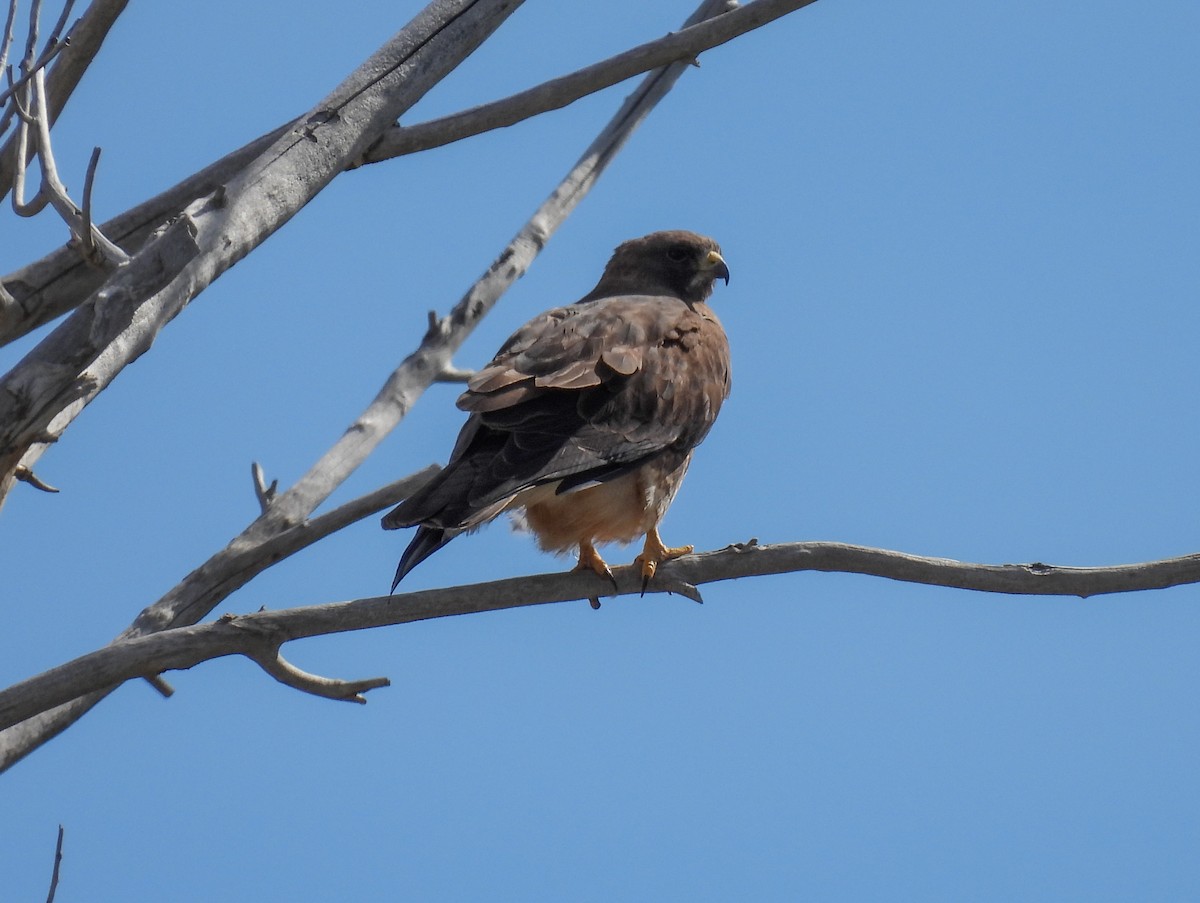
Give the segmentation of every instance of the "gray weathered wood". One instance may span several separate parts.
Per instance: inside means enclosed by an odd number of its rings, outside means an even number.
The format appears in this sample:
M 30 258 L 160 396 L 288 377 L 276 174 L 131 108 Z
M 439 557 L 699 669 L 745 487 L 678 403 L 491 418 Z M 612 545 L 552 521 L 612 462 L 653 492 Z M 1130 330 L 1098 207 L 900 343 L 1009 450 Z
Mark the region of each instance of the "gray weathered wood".
M 452 616 L 585 599 L 598 595 L 630 595 L 642 592 L 640 569 L 634 566 L 613 569 L 616 587 L 594 573 L 577 571 L 509 579 L 486 583 L 256 613 L 124 640 L 69 662 L 0 692 L 0 729 L 76 697 L 160 670 L 189 668 L 209 659 L 241 653 L 257 661 L 290 640 Z M 650 587 L 651 592 L 674 592 L 692 596 L 697 585 L 746 577 L 808 571 L 862 574 L 909 582 L 995 593 L 1079 597 L 1157 589 L 1200 582 L 1200 555 L 1136 564 L 1086 568 L 1054 566 L 1041 563 L 992 565 L 969 563 L 839 543 L 805 542 L 762 546 L 750 542 L 665 563 Z M 373 686 L 387 685 L 382 678 L 344 683 L 347 698 Z M 315 688 L 272 670 L 272 675 L 312 693 Z M 318 695 L 329 695 L 331 681 L 326 679 Z
M 190 260 L 162 286 L 108 296 L 104 285 L 94 293 L 88 310 L 80 310 L 40 343 L 0 383 L 0 505 L 11 486 L 18 466 L 29 466 L 47 442 L 53 442 L 81 410 L 127 365 L 148 349 L 161 329 L 212 282 L 287 222 L 405 111 L 469 54 L 520 5 L 521 0 L 440 0 L 431 5 L 225 185 L 188 206 L 183 215 L 196 245 Z
M 508 126 L 569 103 L 674 60 L 694 59 L 701 53 L 807 5 L 815 0 L 755 0 L 703 26 L 690 27 L 512 96 L 453 115 L 409 126 L 390 126 L 362 158 L 349 164 L 351 168 L 451 143 L 491 129 Z M 0 306 L 0 343 L 9 342 L 79 305 L 104 277 L 82 263 L 74 250 L 64 247 L 2 278 L 14 302 Z M 100 225 L 104 234 L 130 253 L 136 251 L 148 234 L 165 220 L 232 177 L 294 124 L 294 120 L 247 144 L 163 192 Z

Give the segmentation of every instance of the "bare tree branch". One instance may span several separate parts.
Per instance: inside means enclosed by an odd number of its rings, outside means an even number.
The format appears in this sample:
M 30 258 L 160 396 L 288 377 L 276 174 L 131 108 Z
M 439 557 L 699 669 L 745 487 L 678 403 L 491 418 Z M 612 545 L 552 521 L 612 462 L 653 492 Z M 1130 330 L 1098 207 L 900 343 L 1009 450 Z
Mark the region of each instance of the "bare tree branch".
M 263 664 L 264 654 L 291 640 L 451 616 L 586 599 L 597 594 L 626 595 L 642 593 L 640 570 L 632 566 L 613 569 L 616 587 L 594 573 L 577 571 L 517 578 L 479 584 L 235 616 L 225 616 L 214 623 L 174 629 L 114 643 L 0 692 L 0 728 L 5 728 L 72 699 L 154 671 L 189 668 L 206 660 L 236 654 L 252 658 L 284 682 L 313 693 L 323 686 L 339 699 L 349 694 L 346 683 L 300 678 L 287 669 Z M 808 571 L 862 574 L 921 584 L 1006 594 L 1088 596 L 1156 589 L 1200 582 L 1200 554 L 1137 564 L 1087 568 L 1054 566 L 1041 563 L 995 565 L 975 564 L 839 543 L 807 542 L 762 546 L 752 541 L 667 562 L 648 588 L 652 592 L 675 592 L 707 583 L 756 576 Z M 372 686 L 384 686 L 382 677 L 351 683 L 357 693 Z
M 34 472 L 23 466 L 19 466 L 14 475 L 17 480 L 28 483 L 28 484 L 41 491 L 49 493 L 58 493 L 60 490 L 46 483 L 36 476 Z
M 12 341 L 83 303 L 90 294 L 96 291 L 107 277 L 82 261 L 74 248 L 67 245 L 3 278 L 10 301 L 0 305 L 0 345 Z M 168 222 L 197 199 L 213 195 L 227 181 L 281 137 L 295 124 L 295 120 L 261 137 L 185 179 L 170 189 L 104 223 L 100 228 L 115 242 L 130 253 L 140 249 Z
M 74 242 L 80 247 L 85 261 L 104 269 L 112 269 L 127 264 L 130 256 L 110 241 L 91 221 L 91 191 L 99 155 L 99 147 L 94 150 L 87 172 L 83 209 L 72 201 L 59 175 L 51 143 L 49 111 L 44 71 L 39 69 L 34 75 L 32 82 L 33 107 L 31 113 L 21 108 L 17 94 L 12 99 L 21 119 L 18 133 L 16 174 L 13 191 L 13 208 L 18 215 L 33 216 L 48 202 L 67 225 Z M 41 186 L 35 199 L 26 205 L 23 200 L 27 135 L 31 128 L 35 129 L 33 142 L 41 171 Z
M 694 62 L 700 53 L 725 43 L 810 4 L 816 0 L 755 0 L 739 7 L 735 0 L 731 0 L 706 14 L 689 20 L 680 31 L 636 47 L 600 62 L 506 98 L 425 123 L 390 128 L 368 151 L 360 163 L 372 163 L 437 147 L 488 131 L 509 126 L 542 113 L 562 108 L 585 96 L 620 82 L 644 71 L 678 61 Z
M 812 3 L 814 0 L 755 0 L 702 28 L 690 27 L 522 93 L 460 114 L 411 126 L 388 128 L 383 140 L 348 168 L 460 140 L 473 134 L 512 124 L 553 109 L 671 60 L 694 60 L 700 53 Z M 60 249 L 2 279 L 16 302 L 6 317 L 0 306 L 0 343 L 11 341 L 80 304 L 98 286 L 98 277 L 67 249 Z M 128 251 L 136 250 L 154 228 L 233 177 L 268 146 L 300 121 L 295 119 L 230 154 L 151 199 L 101 225 L 103 232 Z M 728 7 L 728 2 L 715 10 L 718 14 Z
M 172 281 L 197 256 L 196 227 L 189 217 L 175 221 L 123 268 L 81 308 L 24 357 L 20 364 L 0 380 L 0 507 L 10 491 L 15 473 L 22 468 L 30 470 L 49 444 L 53 443 L 86 403 L 111 382 L 121 368 L 120 358 L 132 359 L 146 350 L 158 330 L 141 316 L 144 303 Z
M 307 693 L 329 699 L 366 704 L 366 699 L 362 694 L 372 689 L 390 686 L 390 680 L 385 677 L 370 678 L 350 681 L 326 678 L 303 671 L 285 660 L 280 653 L 279 643 L 264 640 L 265 649 L 261 651 L 248 651 L 247 656 L 257 663 L 265 672 L 283 684 Z M 221 619 L 240 629 L 245 627 L 236 616 L 228 615 Z
M 345 504 L 327 513 L 255 542 L 248 536 L 258 521 L 189 576 L 165 597 L 163 601 L 188 595 L 195 597 L 205 594 L 211 603 L 205 611 L 209 611 L 223 599 L 272 565 L 354 522 L 395 505 L 436 473 L 437 465 L 431 466 Z M 106 689 L 88 694 L 16 726 L 0 731 L 0 771 L 4 770 L 75 722 L 105 697 L 110 690 Z M 164 697 L 171 695 L 170 685 L 151 672 L 144 675 Z
M 7 103 L 14 94 L 31 83 L 36 74 L 42 71 L 69 45 L 65 42 L 57 43 L 52 41 L 38 59 L 32 63 L 31 71 L 26 72 L 13 81 L 9 72 L 4 73 L 9 76 L 10 84 L 0 92 L 0 103 Z M 0 135 L 7 128 L 13 116 L 17 112 L 15 108 L 6 112 L 0 123 Z
M 64 827 L 60 824 L 58 829 L 55 856 L 50 885 L 47 899 L 47 903 L 54 903 L 60 875 L 60 868 L 63 856 Z
M 17 10 L 17 0 L 9 0 L 6 22 L 3 33 L 0 37 L 0 72 L 6 71 L 8 57 L 14 37 L 14 27 Z M 4 93 L 0 93 L 0 102 L 6 101 L 8 94 L 6 90 Z
M 287 492 L 275 498 L 269 509 L 221 551 L 139 615 L 120 640 L 198 622 L 233 591 L 287 553 L 278 546 L 295 530 L 305 527 L 304 520 L 401 420 L 426 387 L 448 366 L 452 356 L 482 316 L 495 304 L 502 292 L 522 274 L 548 238 L 585 195 L 631 133 L 688 66 L 676 64 L 647 76 L 563 181 L 488 270 L 464 296 L 446 318 L 431 317 L 429 329 L 419 348 L 398 367 L 367 409 L 336 444 Z M 0 771 L 8 767 L 79 719 L 107 694 L 107 688 L 76 698 L 19 725 L 0 731 Z M 352 503 L 307 523 L 310 531 L 319 525 L 334 528 L 335 517 L 366 516 L 350 510 Z M 701 11 L 717 10 L 718 0 L 704 0 Z M 394 501 L 388 501 L 370 510 L 380 510 Z
M 255 494 L 260 506 L 261 513 L 265 514 L 273 503 L 278 490 L 278 480 L 274 480 L 267 486 L 263 469 L 256 460 L 252 465 L 251 471 Z
M 455 67 L 513 12 L 522 0 L 436 0 L 310 112 L 303 122 L 280 138 L 225 187 L 189 206 L 183 217 L 192 232 L 197 252 L 151 294 L 135 291 L 97 301 L 107 290 L 100 288 L 90 302 L 44 340 L 0 382 L 0 504 L 12 485 L 12 474 L 18 465 L 29 467 L 45 445 L 42 435 L 53 422 L 55 438 L 126 365 L 150 348 L 159 331 L 212 282 L 270 236 L 308 202 L 398 116 Z M 128 266 L 112 278 L 119 281 Z
M 127 4 L 129 0 L 94 0 L 69 31 L 69 45 L 60 41 L 52 50 L 59 55 L 49 75 L 47 88 L 48 104 L 51 125 L 55 122 L 89 66 L 99 51 L 112 26 Z M 0 199 L 12 189 L 16 158 L 14 142 L 11 138 L 0 150 Z M 57 31 L 68 14 L 69 7 L 65 7 Z M 90 294 L 90 289 L 79 295 L 80 300 Z M 160 225 L 163 217 L 150 228 Z

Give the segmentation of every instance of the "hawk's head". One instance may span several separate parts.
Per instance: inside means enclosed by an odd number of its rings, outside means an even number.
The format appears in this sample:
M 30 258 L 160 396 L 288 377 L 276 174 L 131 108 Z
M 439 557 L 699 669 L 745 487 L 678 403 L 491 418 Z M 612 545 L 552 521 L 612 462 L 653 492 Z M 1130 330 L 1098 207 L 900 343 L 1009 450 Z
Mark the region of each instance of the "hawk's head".
M 598 284 L 585 300 L 622 295 L 671 295 L 691 305 L 703 301 L 711 294 L 715 279 L 722 278 L 728 283 L 730 273 L 717 243 L 711 239 L 686 230 L 671 230 L 657 232 L 625 242 L 617 247 Z

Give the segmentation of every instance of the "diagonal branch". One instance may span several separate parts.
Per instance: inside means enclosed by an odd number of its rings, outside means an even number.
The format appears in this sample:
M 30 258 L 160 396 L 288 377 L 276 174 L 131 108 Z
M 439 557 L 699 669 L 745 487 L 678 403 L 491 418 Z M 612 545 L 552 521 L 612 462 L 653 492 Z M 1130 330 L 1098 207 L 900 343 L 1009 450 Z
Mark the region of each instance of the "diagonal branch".
M 599 575 L 578 571 L 507 579 L 494 582 L 220 618 L 214 623 L 173 629 L 112 644 L 0 692 L 0 728 L 7 727 L 77 697 L 159 670 L 190 668 L 212 658 L 240 654 L 260 662 L 290 640 L 459 615 L 586 599 L 596 594 L 627 595 L 642 593 L 640 569 L 635 566 L 614 569 L 615 587 Z M 996 565 L 976 564 L 840 543 L 806 542 L 762 546 L 752 541 L 666 563 L 648 589 L 652 592 L 685 592 L 701 584 L 757 576 L 810 571 L 862 574 L 900 581 L 994 593 L 1078 597 L 1156 589 L 1200 582 L 1200 554 L 1137 564 L 1085 568 L 1053 566 L 1041 563 Z M 273 663 L 267 671 L 309 693 L 322 686 L 341 699 L 347 687 L 383 686 L 384 677 L 349 683 L 317 678 Z
M 310 200 L 393 121 L 454 68 L 506 19 L 522 0 L 436 0 L 314 108 L 303 122 L 283 135 L 225 187 L 189 206 L 181 220 L 193 234 L 196 251 L 187 262 L 151 293 L 134 290 L 115 300 L 102 297 L 105 287 L 94 293 L 90 302 L 40 343 L 0 383 L 0 504 L 7 495 L 17 466 L 28 467 L 124 367 L 148 350 L 162 328 L 212 282 L 268 238 Z
M 600 62 L 497 101 L 424 123 L 390 128 L 368 151 L 360 163 L 374 163 L 452 143 L 483 132 L 510 126 L 536 115 L 565 107 L 579 99 L 653 68 L 679 61 L 694 61 L 701 52 L 723 44 L 810 4 L 816 0 L 755 0 L 739 7 L 735 0 L 711 7 L 708 12 L 688 20 L 682 30 L 643 44 Z
M 694 60 L 699 54 L 805 6 L 815 0 L 755 0 L 720 16 L 703 26 L 690 27 L 519 94 L 459 114 L 411 126 L 388 128 L 383 139 L 347 168 L 427 149 L 530 118 L 673 60 Z M 16 303 L 0 308 L 0 343 L 11 341 L 79 305 L 98 284 L 98 276 L 80 263 L 73 251 L 60 249 L 2 279 Z M 300 121 L 295 119 L 230 154 L 151 199 L 101 225 L 104 233 L 129 252 L 140 246 L 148 234 L 167 219 L 234 176 L 281 135 Z M 711 16 L 724 11 L 729 3 L 707 7 Z
M 186 594 L 206 594 L 211 601 L 210 610 L 226 597 L 272 565 L 357 521 L 393 506 L 422 485 L 439 470 L 435 464 L 423 470 L 389 484 L 322 515 L 294 526 L 257 544 L 248 543 L 245 532 L 192 573 L 165 598 Z M 0 732 L 0 770 L 6 768 L 71 725 L 107 695 L 108 690 L 101 690 L 82 697 L 20 725 Z M 165 697 L 171 695 L 156 684 Z

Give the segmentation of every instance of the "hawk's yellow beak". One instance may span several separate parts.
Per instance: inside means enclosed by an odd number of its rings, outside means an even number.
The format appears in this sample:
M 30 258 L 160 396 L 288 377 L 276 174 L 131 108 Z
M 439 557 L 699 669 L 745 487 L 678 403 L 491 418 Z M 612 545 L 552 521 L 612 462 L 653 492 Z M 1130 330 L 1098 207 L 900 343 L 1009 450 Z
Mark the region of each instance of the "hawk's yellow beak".
M 703 264 L 703 268 L 713 271 L 713 278 L 723 278 L 726 284 L 729 284 L 730 272 L 728 267 L 722 256 L 717 251 L 710 251 L 706 257 Z

